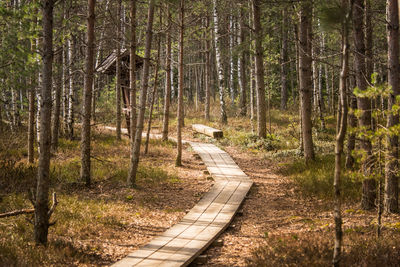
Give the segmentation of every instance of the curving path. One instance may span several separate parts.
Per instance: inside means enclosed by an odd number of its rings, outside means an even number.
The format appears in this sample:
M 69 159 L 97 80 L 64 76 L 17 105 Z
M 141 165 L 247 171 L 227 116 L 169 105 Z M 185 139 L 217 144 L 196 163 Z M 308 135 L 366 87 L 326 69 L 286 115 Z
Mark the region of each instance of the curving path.
M 243 171 L 238 166 L 228 154 L 214 145 L 194 142 L 187 142 L 201 158 L 207 167 L 210 174 L 215 180 L 215 184 L 181 221 L 159 236 L 155 238 L 143 247 L 131 253 L 124 258 L 111 266 L 119 267 L 138 266 L 187 266 L 211 244 L 229 225 L 253 183 Z

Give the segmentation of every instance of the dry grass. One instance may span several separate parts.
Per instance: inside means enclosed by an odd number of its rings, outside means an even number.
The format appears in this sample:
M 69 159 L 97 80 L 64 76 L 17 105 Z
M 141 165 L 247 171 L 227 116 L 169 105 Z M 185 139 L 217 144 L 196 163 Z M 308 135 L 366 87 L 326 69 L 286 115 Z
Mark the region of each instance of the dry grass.
M 59 205 L 51 220 L 57 223 L 49 230 L 49 243 L 47 247 L 36 246 L 33 241 L 33 227 L 28 221 L 33 219 L 31 215 L 0 219 L 0 266 L 91 266 L 108 265 L 150 240 L 154 236 L 164 231 L 179 220 L 200 198 L 209 188 L 211 184 L 202 173 L 203 166 L 190 157 L 190 151 L 184 150 L 184 168 L 175 168 L 174 163 L 175 143 L 151 140 L 148 155 L 142 155 L 137 178 L 137 188 L 132 189 L 125 186 L 129 161 L 129 143 L 127 139 L 118 142 L 111 133 L 102 132 L 98 128 L 93 137 L 93 155 L 92 164 L 93 185 L 88 190 L 79 179 L 79 142 L 60 139 L 60 150 L 53 155 L 51 167 L 51 190 L 58 193 Z M 0 172 L 1 181 L 0 196 L 0 213 L 16 209 L 31 207 L 27 197 L 29 189 L 35 185 L 36 167 L 27 165 L 24 154 L 19 151 L 25 146 L 22 137 L 12 154 L 2 154 L 2 162 L 10 161 L 9 165 L 2 165 Z

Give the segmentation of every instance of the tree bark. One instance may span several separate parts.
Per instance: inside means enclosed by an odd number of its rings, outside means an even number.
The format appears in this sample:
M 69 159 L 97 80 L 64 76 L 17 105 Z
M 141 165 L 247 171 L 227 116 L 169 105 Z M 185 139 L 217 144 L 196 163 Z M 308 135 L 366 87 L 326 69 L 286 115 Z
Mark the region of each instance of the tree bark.
M 122 120 L 121 115 L 122 111 L 121 104 L 121 1 L 123 0 L 117 0 L 117 23 L 116 44 L 116 136 L 117 140 L 121 140 L 121 122 Z
M 207 39 L 207 33 L 210 33 L 209 24 L 209 17 L 207 16 L 205 20 L 206 25 L 205 28 L 205 58 L 205 82 L 204 80 L 205 88 L 205 119 L 206 121 L 210 121 L 210 103 L 211 91 L 210 87 L 211 77 L 211 53 L 210 48 L 211 50 L 211 44 L 210 46 L 211 41 L 208 37 Z
M 140 148 L 141 144 L 143 127 L 144 123 L 144 118 L 146 106 L 146 100 L 148 87 L 149 77 L 149 72 L 151 52 L 152 37 L 153 33 L 152 30 L 153 26 L 154 12 L 155 0 L 149 0 L 148 12 L 147 21 L 146 31 L 145 52 L 143 68 L 142 81 L 141 87 L 139 107 L 139 111 L 134 141 L 131 158 L 131 161 L 128 179 L 128 186 L 134 187 L 136 183 L 136 176 L 139 163 L 140 153 Z M 133 131 L 132 134 L 133 137 Z
M 399 65 L 399 11 L 398 0 L 387 0 L 387 32 L 388 54 L 388 83 L 391 88 L 392 92 L 389 97 L 388 102 L 388 108 L 389 112 L 388 116 L 387 127 L 388 129 L 399 124 L 399 117 L 398 112 L 392 112 L 392 108 L 396 103 L 396 97 L 400 94 L 399 73 L 400 70 Z M 399 144 L 397 135 L 393 134 L 388 134 L 388 143 L 385 168 L 385 186 L 384 207 L 386 212 L 398 212 L 398 196 L 399 192 L 397 171 L 398 173 L 398 148 Z
M 137 121 L 136 112 L 136 0 L 131 0 L 130 12 L 131 20 L 131 29 L 130 36 L 131 34 L 130 47 L 130 68 L 129 72 L 130 80 L 130 128 L 131 126 L 130 133 L 131 158 L 130 156 L 131 166 L 135 164 L 133 156 L 135 152 L 135 140 L 134 136 L 136 132 L 136 125 Z M 130 170 L 127 179 L 127 184 L 131 186 L 135 185 L 136 172 Z
M 218 5 L 217 4 L 217 0 L 213 0 L 213 14 L 214 28 L 215 54 L 218 76 L 218 85 L 220 97 L 220 119 L 221 123 L 226 124 L 227 124 L 228 121 L 226 111 L 224 96 L 225 92 L 225 88 L 224 69 L 222 65 L 221 53 L 222 41 L 220 32 L 219 27 L 219 19 L 217 9 Z
M 86 56 L 85 69 L 83 101 L 82 122 L 81 147 L 81 170 L 80 172 L 81 180 L 85 181 L 86 186 L 90 186 L 91 182 L 91 112 L 92 90 L 93 86 L 94 66 L 94 57 L 95 37 L 94 33 L 95 25 L 95 6 L 96 0 L 88 0 L 87 34 L 87 41 Z
M 53 120 L 52 135 L 51 133 L 52 140 L 51 144 L 52 146 L 52 150 L 57 152 L 59 135 L 60 122 L 61 100 L 62 87 L 63 67 L 63 60 L 62 51 L 59 55 L 58 60 L 59 65 L 58 68 L 58 78 L 56 82 L 55 83 L 55 103 Z
M 266 138 L 266 108 L 265 91 L 264 78 L 263 55 L 262 39 L 261 16 L 260 12 L 261 10 L 261 0 L 252 0 L 253 17 L 255 40 L 255 68 L 256 84 L 257 106 L 257 133 L 259 138 Z
M 74 135 L 74 110 L 75 88 L 75 76 L 73 67 L 74 65 L 74 55 L 76 46 L 75 45 L 75 41 L 71 40 L 72 36 L 67 42 L 68 50 L 68 60 L 69 64 L 68 73 L 69 79 L 68 77 L 69 85 L 68 97 L 67 120 L 67 129 L 68 133 L 67 134 L 69 139 L 73 141 Z
M 342 27 L 342 69 L 340 75 L 340 82 L 339 86 L 340 102 L 341 109 L 338 113 L 337 118 L 337 125 L 338 123 L 335 150 L 335 168 L 334 181 L 335 203 L 334 211 L 335 231 L 335 241 L 333 261 L 333 266 L 339 266 L 341 258 L 343 233 L 342 228 L 341 203 L 341 159 L 343 152 L 344 140 L 346 135 L 347 125 L 348 104 L 347 101 L 347 86 L 349 53 L 348 29 L 348 24 L 351 12 L 351 6 L 345 3 L 350 0 L 342 0 L 342 10 L 350 10 L 346 12 L 345 20 Z
M 283 19 L 282 24 L 282 37 L 281 58 L 281 102 L 280 106 L 281 110 L 286 110 L 287 108 L 288 94 L 288 84 L 287 80 L 288 72 L 287 68 L 288 60 L 288 40 L 287 35 L 288 17 L 287 10 L 283 8 L 282 15 Z
M 178 62 L 179 66 L 179 71 L 178 76 L 179 74 L 178 93 L 178 104 L 177 135 L 177 155 L 175 165 L 178 166 L 182 166 L 182 130 L 184 117 L 183 116 L 183 93 L 184 87 L 183 89 L 184 83 L 184 61 L 183 63 L 184 48 L 184 0 L 180 0 L 180 15 L 179 47 L 179 58 Z
M 42 17 L 43 33 L 43 50 L 42 55 L 43 63 L 42 72 L 43 78 L 41 90 L 41 104 L 40 122 L 41 126 L 40 135 L 40 148 L 38 172 L 35 205 L 34 237 L 36 243 L 46 245 L 47 241 L 49 222 L 49 216 L 48 197 L 49 189 L 51 145 L 51 124 L 52 102 L 51 96 L 52 82 L 53 47 L 53 18 L 54 0 L 44 0 L 42 3 Z
M 231 7 L 229 17 L 229 67 L 229 86 L 231 98 L 231 104 L 234 105 L 236 96 L 236 92 L 234 82 L 234 58 L 233 54 L 234 40 L 234 30 L 233 11 Z
M 163 142 L 168 140 L 169 126 L 169 115 L 171 96 L 171 41 L 171 14 L 169 4 L 167 4 L 166 8 L 168 11 L 168 28 L 166 38 L 166 46 L 165 73 L 165 85 L 164 106 L 163 127 L 162 134 L 162 138 Z
M 299 49 L 300 87 L 302 127 L 303 146 L 304 150 L 304 156 L 306 161 L 314 160 L 314 150 L 312 136 L 312 123 L 311 119 L 312 107 L 311 103 L 312 87 L 312 76 L 311 69 L 312 71 L 311 46 L 310 34 L 311 28 L 311 22 L 310 20 L 312 12 L 311 1 L 306 1 L 302 3 L 300 14 L 299 35 Z
M 34 160 L 34 152 L 35 132 L 35 128 L 34 130 L 35 124 L 35 85 L 36 87 L 35 80 L 35 74 L 31 76 L 30 80 L 29 99 L 29 103 L 28 110 L 29 108 L 28 129 L 28 162 L 33 164 Z M 31 40 L 31 49 L 32 53 L 35 53 L 36 47 L 35 41 Z M 0 124 L 2 124 L 2 120 L 0 120 Z M 1 113 L 0 116 L 1 118 Z
M 158 85 L 158 77 L 159 71 L 161 44 L 161 40 L 160 36 L 158 36 L 157 49 L 157 56 L 156 65 L 154 71 L 154 82 L 153 89 L 151 95 L 151 99 L 149 116 L 146 135 L 145 148 L 144 153 L 147 154 L 148 152 L 148 147 L 149 143 L 150 135 L 152 120 L 154 104 Z M 160 25 L 162 25 L 161 15 L 160 13 Z
M 246 61 L 247 51 L 243 45 L 246 41 L 245 15 L 244 6 L 242 3 L 240 6 L 240 17 L 239 24 L 240 22 L 239 28 L 240 26 L 239 39 L 239 45 L 243 46 L 241 51 L 239 55 L 238 64 L 238 69 L 240 93 L 240 115 L 242 116 L 246 116 L 247 112 L 247 91 L 246 66 L 247 68 Z
M 355 53 L 354 57 L 355 59 L 356 85 L 361 91 L 365 91 L 367 88 L 366 72 L 365 57 L 365 43 L 364 18 L 365 7 L 364 6 L 364 0 L 354 0 L 353 5 L 353 18 Z M 373 209 L 375 206 L 376 192 L 376 181 L 369 177 L 371 173 L 371 164 L 373 160 L 371 141 L 365 138 L 361 141 L 361 146 L 365 154 L 365 158 L 362 162 L 362 168 L 365 178 L 363 182 L 363 189 L 361 207 L 366 210 Z M 371 129 L 371 109 L 370 99 L 363 97 L 358 97 L 357 102 L 358 108 L 361 112 L 361 116 L 359 118 L 359 126 L 365 130 Z

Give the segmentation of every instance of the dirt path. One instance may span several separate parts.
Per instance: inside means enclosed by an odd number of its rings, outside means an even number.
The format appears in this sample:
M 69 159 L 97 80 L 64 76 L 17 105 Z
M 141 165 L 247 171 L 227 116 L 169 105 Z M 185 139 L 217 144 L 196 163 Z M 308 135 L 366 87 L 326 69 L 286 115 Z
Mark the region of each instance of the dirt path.
M 289 184 L 284 177 L 277 175 L 274 169 L 271 168 L 271 162 L 248 153 L 240 151 L 232 147 L 226 148 L 226 150 L 241 168 L 254 182 L 254 184 L 249 194 L 242 207 L 243 212 L 243 216 L 236 216 L 229 229 L 219 238 L 223 240 L 223 246 L 211 248 L 206 252 L 208 259 L 206 266 L 246 266 L 246 258 L 250 257 L 253 250 L 259 246 L 266 244 L 266 237 L 272 235 L 280 233 L 305 231 L 307 222 L 304 218 L 309 215 L 307 204 L 297 198 L 293 188 Z

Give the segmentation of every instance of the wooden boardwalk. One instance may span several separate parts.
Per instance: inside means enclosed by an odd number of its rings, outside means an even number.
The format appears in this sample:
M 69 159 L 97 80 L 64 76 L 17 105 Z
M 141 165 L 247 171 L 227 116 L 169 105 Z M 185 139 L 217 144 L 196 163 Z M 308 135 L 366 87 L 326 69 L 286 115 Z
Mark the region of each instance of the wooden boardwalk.
M 232 220 L 235 214 L 240 206 L 253 183 L 226 152 L 211 144 L 188 142 L 205 163 L 210 174 L 215 180 L 215 184 L 181 221 L 159 236 L 155 238 L 143 247 L 131 253 L 124 258 L 113 265 L 121 267 L 134 266 L 187 266 L 211 244 L 226 228 Z

